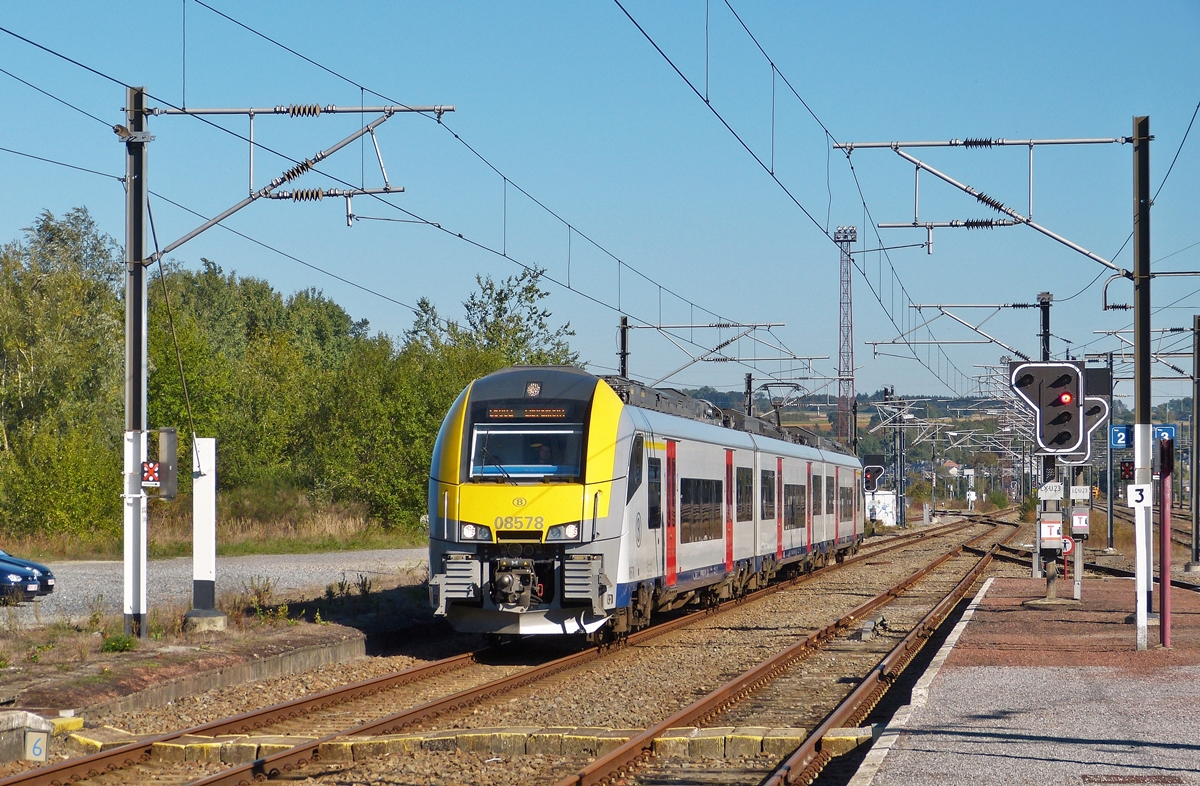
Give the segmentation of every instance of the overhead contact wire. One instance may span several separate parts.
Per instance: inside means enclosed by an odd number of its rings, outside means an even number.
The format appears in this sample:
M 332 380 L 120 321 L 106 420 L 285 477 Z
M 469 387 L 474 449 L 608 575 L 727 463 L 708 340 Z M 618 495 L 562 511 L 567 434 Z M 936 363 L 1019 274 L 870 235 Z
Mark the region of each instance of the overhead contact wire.
M 496 175 L 506 180 L 509 185 L 554 218 L 562 223 L 600 251 L 626 267 L 649 283 L 662 287 L 664 291 L 685 302 L 694 304 L 704 312 L 720 321 L 734 321 L 729 318 L 698 304 L 654 279 L 618 257 L 597 241 L 574 225 L 511 179 L 485 156 L 461 136 L 442 118 L 429 113 L 417 112 L 422 116 L 435 121 L 444 128 L 450 135 Z M 315 60 L 200 0 L 193 1 L 239 27 L 339 79 L 392 104 L 408 108 L 404 103 L 365 86 L 359 82 Z

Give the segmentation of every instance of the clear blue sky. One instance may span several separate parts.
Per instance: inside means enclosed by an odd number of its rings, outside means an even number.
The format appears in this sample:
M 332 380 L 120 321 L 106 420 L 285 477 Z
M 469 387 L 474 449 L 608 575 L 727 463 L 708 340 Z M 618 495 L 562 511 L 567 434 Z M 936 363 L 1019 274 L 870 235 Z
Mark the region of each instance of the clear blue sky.
M 726 319 L 786 323 L 774 335 L 798 355 L 830 355 L 815 370 L 831 374 L 837 354 L 838 254 L 822 229 L 857 224 L 861 250 L 878 247 L 844 155 L 830 150 L 823 129 L 783 86 L 785 76 L 833 135 L 844 142 L 984 137 L 1116 137 L 1130 134 L 1133 115 L 1151 116 L 1153 185 L 1158 188 L 1200 99 L 1200 3 L 1146 3 L 1135 12 L 1119 3 L 908 4 L 732 3 L 775 63 L 774 172 L 817 221 L 810 221 L 613 3 L 212 3 L 215 7 L 374 91 L 408 104 L 454 104 L 446 123 L 506 176 L 628 265 Z M 191 0 L 106 4 L 50 1 L 3 6 L 0 25 L 178 105 L 192 106 L 359 105 L 359 89 L 242 30 Z M 514 262 L 426 226 L 363 220 L 347 228 L 341 201 L 297 205 L 263 200 L 228 220 L 229 227 L 407 304 L 429 296 L 446 316 L 458 317 L 478 274 L 506 277 L 520 271 Z M 509 187 L 505 233 L 503 180 L 435 121 L 399 115 L 381 127 L 379 138 L 391 181 L 407 188 L 389 202 L 567 281 L 569 232 L 564 225 Z M 864 271 L 903 330 L 920 324 L 907 303 L 1031 302 L 1044 289 L 1063 299 L 1090 283 L 1103 268 L 1025 226 L 990 231 L 938 230 L 932 256 L 919 247 L 865 255 Z M 1037 149 L 1033 219 L 1108 259 L 1115 255 L 1132 229 L 1132 145 Z M 191 118 L 152 117 L 150 188 L 210 216 L 247 193 L 247 144 Z M 109 129 L 0 73 L 0 146 L 121 175 L 124 150 Z M 772 69 L 721 0 L 708 7 L 708 91 L 711 104 L 764 161 L 772 155 Z M 14 240 L 39 211 L 87 206 L 102 228 L 123 242 L 123 192 L 115 182 L 0 152 L 0 240 Z M 377 329 L 398 335 L 412 322 L 409 311 L 214 228 L 172 255 L 186 266 L 206 257 L 237 273 L 264 277 L 283 292 L 316 286 Z M 1196 123 L 1153 210 L 1153 256 L 1160 270 L 1200 270 L 1200 122 Z M 111 123 L 122 122 L 123 88 L 0 34 L 0 67 Z M 911 358 L 873 357 L 868 341 L 890 341 L 898 333 L 861 275 L 855 274 L 855 334 L 859 392 L 895 384 L 903 394 L 947 392 L 933 373 Z M 628 11 L 702 93 L 706 82 L 706 3 L 629 1 Z M 1027 150 L 914 150 L 924 161 L 1024 212 L 1027 208 Z M 868 207 L 876 222 L 912 220 L 913 168 L 888 150 L 858 150 L 852 158 Z M 614 366 L 616 312 L 553 284 L 549 307 L 578 331 L 574 343 L 598 373 Z M 256 140 L 301 159 L 354 131 L 358 117 L 259 118 Z M 1100 286 L 1054 308 L 1054 332 L 1088 353 L 1118 346 L 1092 331 L 1126 327 L 1132 312 L 1101 312 Z M 571 241 L 570 284 L 604 303 L 618 303 L 618 263 L 577 236 Z M 1156 327 L 1189 326 L 1200 301 L 1200 279 L 1155 282 Z M 921 182 L 921 220 L 984 218 L 997 214 L 926 175 Z M 921 346 L 935 373 L 958 386 L 1004 352 L 995 346 L 954 345 L 945 360 Z M 635 331 L 631 371 L 653 381 L 688 358 L 652 331 Z M 650 323 L 660 320 L 660 289 L 624 269 L 619 294 L 623 310 Z M 351 146 L 320 166 L 346 181 L 381 185 L 370 144 Z M 1032 355 L 1036 350 L 1034 311 L 1001 312 L 984 329 Z M 671 378 L 672 385 L 740 388 L 744 366 L 704 362 Z M 152 204 L 163 244 L 195 227 L 196 219 L 160 201 Z M 663 293 L 663 322 L 709 322 L 712 316 Z M 254 158 L 257 187 L 290 164 L 261 149 Z M 362 216 L 406 217 L 384 204 L 359 197 L 354 211 Z M 923 242 L 922 230 L 879 230 L 888 246 Z M 930 326 L 940 340 L 973 337 L 943 317 Z M 747 358 L 771 352 L 745 339 L 728 350 Z M 1157 385 L 1156 399 L 1186 394 L 1184 386 Z M 717 343 L 732 334 L 695 331 L 695 341 Z M 1132 287 L 1117 281 L 1111 299 L 1128 303 Z M 298 186 L 339 185 L 311 173 Z M 788 363 L 758 362 L 762 374 L 788 368 Z M 245 135 L 244 117 L 220 123 Z M 1128 246 L 1114 261 L 1132 268 Z

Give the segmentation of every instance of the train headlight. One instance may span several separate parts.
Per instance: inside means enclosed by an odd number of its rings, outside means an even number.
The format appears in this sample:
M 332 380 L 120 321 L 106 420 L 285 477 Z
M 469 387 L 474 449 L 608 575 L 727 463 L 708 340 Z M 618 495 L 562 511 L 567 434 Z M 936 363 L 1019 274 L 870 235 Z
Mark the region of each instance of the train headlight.
M 460 539 L 466 541 L 476 540 L 479 541 L 491 541 L 491 532 L 489 528 L 484 526 L 471 523 L 462 523 L 460 530 Z
M 580 524 L 576 522 L 550 527 L 546 536 L 547 541 L 577 540 L 580 535 Z

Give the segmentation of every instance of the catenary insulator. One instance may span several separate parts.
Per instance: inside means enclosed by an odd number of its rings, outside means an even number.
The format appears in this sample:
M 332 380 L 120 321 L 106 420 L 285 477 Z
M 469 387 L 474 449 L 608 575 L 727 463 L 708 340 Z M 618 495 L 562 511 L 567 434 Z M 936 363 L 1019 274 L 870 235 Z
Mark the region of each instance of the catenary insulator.
M 964 222 L 965 228 L 969 230 L 974 229 L 991 229 L 995 227 L 995 221 L 992 219 L 969 219 Z
M 284 173 L 282 177 L 282 182 L 288 182 L 298 177 L 311 169 L 314 164 L 312 160 L 307 159 Z
M 318 117 L 321 113 L 321 107 L 317 104 L 299 105 L 293 104 L 288 107 L 290 117 Z
M 292 199 L 297 202 L 304 201 L 320 201 L 324 196 L 323 190 L 319 188 L 312 188 L 308 189 L 297 189 L 292 192 Z
M 1003 212 L 1005 207 L 1002 202 L 991 197 L 984 193 L 980 192 L 976 194 L 976 198 L 981 202 L 999 211 Z
M 968 148 L 977 147 L 984 147 L 989 148 L 993 146 L 993 140 L 990 138 L 968 138 L 963 141 L 963 146 Z

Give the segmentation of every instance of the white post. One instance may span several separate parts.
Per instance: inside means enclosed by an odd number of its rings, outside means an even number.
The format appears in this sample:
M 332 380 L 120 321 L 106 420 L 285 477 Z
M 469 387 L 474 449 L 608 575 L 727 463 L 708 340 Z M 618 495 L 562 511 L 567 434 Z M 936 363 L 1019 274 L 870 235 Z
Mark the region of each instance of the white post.
M 126 431 L 124 437 L 124 473 L 125 477 L 123 543 L 123 610 L 126 634 L 144 636 L 147 611 L 147 501 L 142 485 L 142 463 L 147 458 L 147 435 L 145 431 Z
M 225 615 L 215 609 L 216 547 L 216 499 L 217 489 L 216 438 L 194 438 L 193 443 L 192 459 L 193 467 L 193 609 L 186 614 L 189 628 L 193 630 L 224 630 L 226 622 Z
M 1152 492 L 1144 495 L 1144 503 L 1135 507 L 1135 603 L 1136 649 L 1140 651 L 1147 649 L 1147 631 L 1152 568 L 1151 540 L 1152 512 Z M 1134 426 L 1135 467 L 1140 470 L 1136 483 L 1149 485 L 1151 461 L 1152 425 L 1139 423 Z

